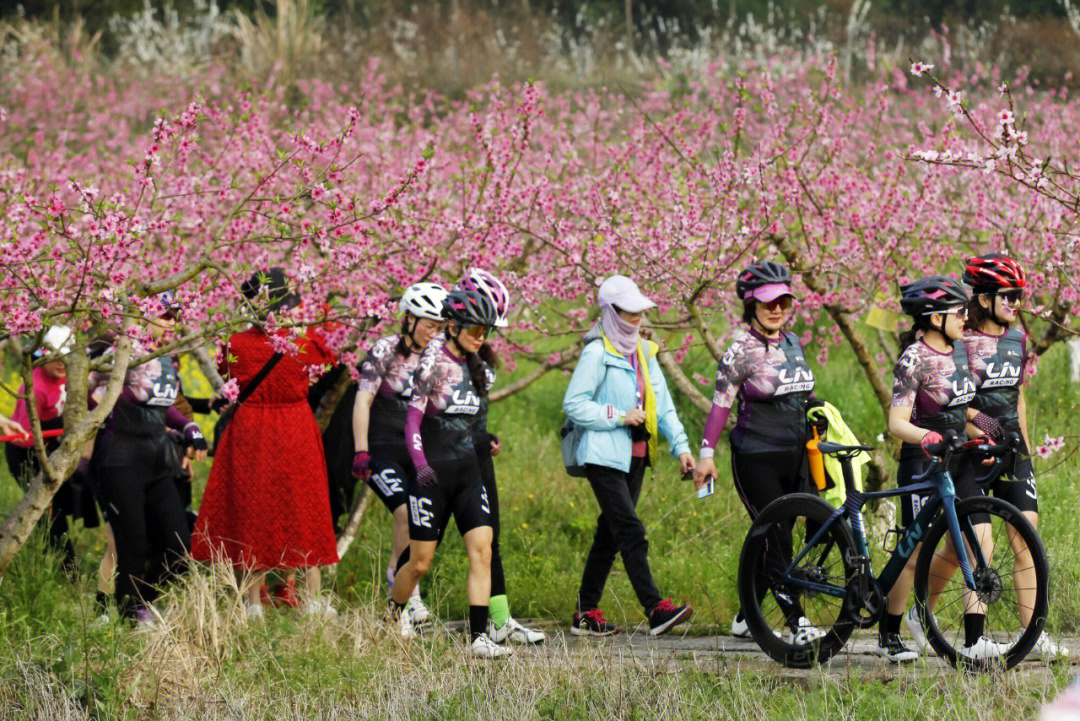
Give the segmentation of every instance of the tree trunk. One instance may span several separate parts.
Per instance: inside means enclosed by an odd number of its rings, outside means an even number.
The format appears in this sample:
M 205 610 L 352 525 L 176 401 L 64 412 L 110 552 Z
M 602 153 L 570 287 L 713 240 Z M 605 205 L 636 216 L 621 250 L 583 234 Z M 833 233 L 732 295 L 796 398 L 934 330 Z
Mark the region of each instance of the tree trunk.
M 666 348 L 662 341 L 656 339 L 660 348 L 657 358 L 658 362 L 676 388 L 689 398 L 696 408 L 702 412 L 708 414 L 712 407 L 712 401 L 696 388 L 691 379 L 687 377 L 672 355 Z
M 122 389 L 131 356 L 131 340 L 124 335 L 117 342 L 113 368 L 102 399 L 93 410 L 88 410 L 84 402 L 68 402 L 64 412 L 64 433 L 59 447 L 48 458 L 55 480 L 50 481 L 43 470 L 36 475 L 22 499 L 0 527 L 0 578 L 6 572 L 15 556 L 23 546 L 39 519 L 44 514 L 60 486 L 73 472 L 81 456 L 85 444 L 91 440 L 114 406 Z M 89 367 L 89 359 L 84 349 L 78 349 L 66 355 L 64 361 L 67 371 L 67 394 L 69 399 L 87 399 Z M 41 443 L 40 426 L 35 433 L 35 443 Z
M 630 54 L 634 54 L 634 34 L 632 0 L 625 0 L 624 6 L 625 10 L 625 16 L 626 36 L 627 48 Z
M 353 543 L 360 525 L 371 503 L 371 499 L 374 495 L 366 484 L 360 484 L 360 490 L 355 501 L 350 517 L 337 540 L 337 551 L 339 559 L 343 558 Z
M 196 360 L 203 374 L 209 382 L 215 393 L 219 392 L 224 384 L 224 380 L 218 372 L 217 365 L 211 357 L 207 349 L 205 344 L 198 347 L 192 351 L 192 355 Z

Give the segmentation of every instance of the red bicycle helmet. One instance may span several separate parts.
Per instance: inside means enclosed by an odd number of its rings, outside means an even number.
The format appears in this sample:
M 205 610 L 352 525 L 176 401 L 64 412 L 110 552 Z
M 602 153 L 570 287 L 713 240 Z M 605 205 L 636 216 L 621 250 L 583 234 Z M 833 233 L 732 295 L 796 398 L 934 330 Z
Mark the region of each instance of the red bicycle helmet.
M 1011 258 L 1001 253 L 993 253 L 985 255 L 969 258 L 963 276 L 963 282 L 972 287 L 976 293 L 991 293 L 1001 290 L 1022 289 L 1026 288 L 1026 274 L 1021 265 Z

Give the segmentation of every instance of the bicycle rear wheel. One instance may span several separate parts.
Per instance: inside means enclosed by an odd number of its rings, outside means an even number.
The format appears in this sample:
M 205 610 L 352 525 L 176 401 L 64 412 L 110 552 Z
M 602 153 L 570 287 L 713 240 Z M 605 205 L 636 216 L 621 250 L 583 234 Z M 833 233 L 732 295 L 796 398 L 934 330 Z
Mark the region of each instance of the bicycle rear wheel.
M 843 518 L 833 524 L 786 577 L 785 570 L 835 511 L 827 502 L 811 494 L 792 494 L 771 502 L 753 523 L 744 543 L 740 559 L 738 582 L 742 612 L 753 637 L 763 651 L 777 662 L 792 668 L 804 668 L 827 661 L 845 645 L 855 627 L 844 607 L 844 598 L 818 590 L 811 590 L 790 581 L 796 579 L 844 590 L 855 573 L 848 565 L 848 559 L 857 555 L 849 527 Z M 807 641 L 807 626 L 799 626 L 802 618 L 809 627 L 825 633 L 818 638 Z
M 940 514 L 924 540 L 919 554 L 915 575 L 916 609 L 921 615 L 928 640 L 935 650 L 952 664 L 983 671 L 995 668 L 1011 668 L 1024 659 L 1042 633 L 1048 608 L 1049 565 L 1044 547 L 1037 532 L 1018 509 L 1001 499 L 980 496 L 958 501 L 956 508 L 960 531 L 965 540 L 965 551 L 976 582 L 976 591 L 969 590 L 959 569 L 952 571 L 957 558 L 952 546 L 945 514 Z M 985 613 L 984 635 L 997 646 L 990 657 L 973 658 L 964 648 L 966 613 Z

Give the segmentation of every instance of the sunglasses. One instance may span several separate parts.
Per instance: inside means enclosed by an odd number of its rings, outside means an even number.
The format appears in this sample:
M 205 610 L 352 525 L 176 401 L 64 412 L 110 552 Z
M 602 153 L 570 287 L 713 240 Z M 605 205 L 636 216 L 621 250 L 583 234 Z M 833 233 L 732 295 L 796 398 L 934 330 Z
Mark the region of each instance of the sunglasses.
M 947 310 L 941 311 L 933 311 L 923 314 L 928 316 L 933 314 L 946 315 L 957 315 L 961 318 L 966 318 L 968 314 L 968 306 L 955 306 Z
M 787 311 L 793 306 L 793 300 L 791 296 L 782 296 L 774 300 L 763 304 L 765 308 L 771 312 L 775 312 L 778 310 Z
M 1011 306 L 1018 306 L 1023 300 L 1024 296 L 1023 291 L 1017 290 L 1009 290 L 1011 291 L 1000 292 L 996 295 L 1000 297 L 1005 304 Z
M 463 325 L 460 331 L 476 340 L 482 340 L 487 338 L 493 330 L 493 328 L 489 326 L 477 325 Z

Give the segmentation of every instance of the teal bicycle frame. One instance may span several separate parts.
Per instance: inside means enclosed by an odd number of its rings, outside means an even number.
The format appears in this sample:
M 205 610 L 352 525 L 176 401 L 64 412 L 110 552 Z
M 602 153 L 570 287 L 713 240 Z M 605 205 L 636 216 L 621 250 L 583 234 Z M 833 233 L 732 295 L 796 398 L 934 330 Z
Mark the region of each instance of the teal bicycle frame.
M 862 558 L 869 560 L 869 550 L 864 531 L 861 510 L 869 500 L 932 492 L 930 499 L 903 533 L 890 560 L 876 579 L 880 583 L 884 596 L 889 594 L 918 544 L 925 535 L 938 510 L 943 507 L 964 580 L 969 589 L 976 590 L 976 582 L 966 554 L 959 551 L 967 545 L 977 557 L 978 565 L 983 566 L 986 562 L 972 524 L 968 521 L 966 529 L 961 529 L 956 512 L 956 496 L 953 480 L 945 464 L 930 480 L 894 489 L 871 492 L 860 492 L 855 489 L 849 457 L 840 455 L 847 497 L 845 502 L 810 538 L 785 571 L 783 582 L 792 586 L 841 598 L 846 598 L 848 588 L 819 583 L 794 576 L 793 572 L 834 524 L 844 517 L 849 519 L 857 549 Z M 935 470 L 932 466 L 923 477 Z M 870 577 L 875 578 L 870 568 Z M 964 538 L 970 542 L 965 545 Z

